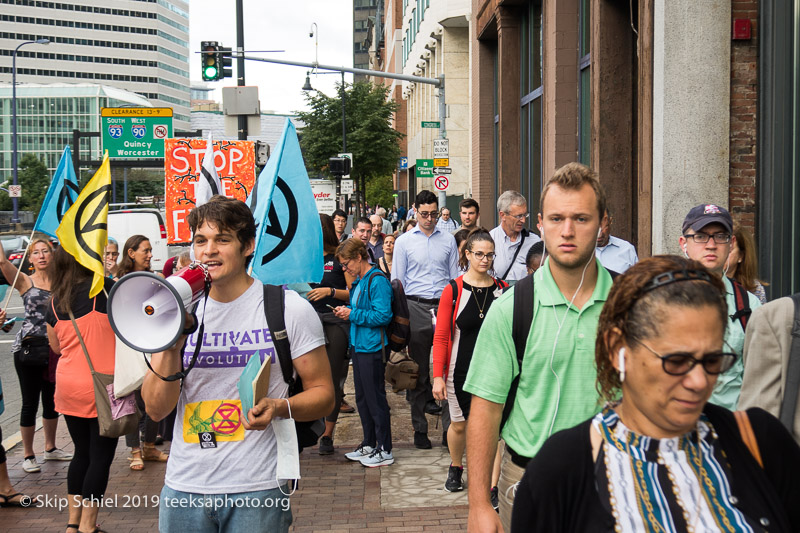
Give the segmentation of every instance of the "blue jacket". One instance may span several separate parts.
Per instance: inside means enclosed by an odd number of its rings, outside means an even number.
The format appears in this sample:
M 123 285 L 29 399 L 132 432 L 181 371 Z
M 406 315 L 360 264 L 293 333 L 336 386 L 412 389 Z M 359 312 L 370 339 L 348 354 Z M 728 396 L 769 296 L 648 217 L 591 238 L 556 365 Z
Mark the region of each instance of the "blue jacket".
M 375 265 L 374 266 L 362 277 L 353 282 L 350 299 L 351 305 L 350 324 L 351 322 L 350 344 L 357 353 L 373 353 L 381 350 L 381 331 L 392 321 L 392 291 L 390 282 Z M 386 336 L 384 331 L 384 344 L 386 344 Z M 370 280 L 370 277 L 376 272 L 378 273 Z M 370 281 L 368 288 L 365 279 Z

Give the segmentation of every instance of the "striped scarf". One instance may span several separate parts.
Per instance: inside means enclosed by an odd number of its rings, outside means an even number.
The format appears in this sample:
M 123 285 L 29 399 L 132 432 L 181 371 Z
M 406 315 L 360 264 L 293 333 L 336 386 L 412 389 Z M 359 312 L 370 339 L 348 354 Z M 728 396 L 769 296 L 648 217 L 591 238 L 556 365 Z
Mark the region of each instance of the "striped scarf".
M 736 499 L 732 498 L 726 463 L 719 460 L 721 453 L 716 433 L 706 416 L 702 414 L 695 431 L 679 437 L 658 440 L 636 434 L 626 428 L 613 408 L 608 406 L 591 422 L 603 437 L 603 452 L 608 493 L 599 486 L 600 493 L 606 495 L 616 522 L 615 530 L 622 533 L 635 532 L 669 533 L 676 532 L 754 532 L 744 515 L 731 502 L 736 503 Z

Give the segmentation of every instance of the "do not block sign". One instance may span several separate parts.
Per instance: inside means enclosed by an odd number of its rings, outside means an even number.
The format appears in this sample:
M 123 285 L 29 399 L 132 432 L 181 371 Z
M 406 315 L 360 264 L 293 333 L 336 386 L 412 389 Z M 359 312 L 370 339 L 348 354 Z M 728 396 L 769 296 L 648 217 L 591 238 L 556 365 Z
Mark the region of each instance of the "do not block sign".
M 449 185 L 449 179 L 445 176 L 441 175 L 434 178 L 434 184 L 436 189 L 440 191 L 446 191 Z

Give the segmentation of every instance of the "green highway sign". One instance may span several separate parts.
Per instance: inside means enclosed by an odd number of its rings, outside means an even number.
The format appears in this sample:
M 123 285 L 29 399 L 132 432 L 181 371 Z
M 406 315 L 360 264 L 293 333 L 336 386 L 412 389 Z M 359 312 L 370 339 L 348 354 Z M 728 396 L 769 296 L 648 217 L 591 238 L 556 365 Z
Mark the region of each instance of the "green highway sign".
M 433 163 L 433 159 L 417 159 L 416 164 L 415 173 L 416 177 L 423 177 L 434 178 L 433 170 L 434 166 Z
M 440 122 L 438 121 L 422 121 L 421 123 L 421 127 L 424 128 L 436 128 L 436 129 L 440 128 Z
M 172 119 L 173 112 L 171 108 L 101 108 L 101 132 L 103 149 L 108 150 L 110 159 L 152 159 L 164 157 L 164 139 L 172 137 L 173 133 Z

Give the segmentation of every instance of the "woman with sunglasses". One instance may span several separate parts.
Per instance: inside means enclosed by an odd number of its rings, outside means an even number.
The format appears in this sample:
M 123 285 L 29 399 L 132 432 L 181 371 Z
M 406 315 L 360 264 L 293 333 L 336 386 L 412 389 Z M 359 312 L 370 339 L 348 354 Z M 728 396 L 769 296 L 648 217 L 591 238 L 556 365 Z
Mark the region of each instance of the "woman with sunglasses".
M 707 402 L 719 375 L 731 367 L 736 358 L 723 343 L 725 325 L 728 321 L 724 284 L 698 262 L 678 257 L 660 256 L 642 261 L 617 278 L 600 316 L 596 345 L 597 389 L 607 402 L 601 412 L 588 421 L 552 436 L 529 464 L 516 492 L 512 531 L 583 532 L 703 532 L 800 531 L 800 449 L 778 420 L 759 408 L 735 413 Z
M 433 395 L 436 400 L 447 400 L 451 420 L 446 439 L 451 457 L 451 461 L 445 486 L 447 492 L 463 491 L 462 475 L 463 471 L 462 459 L 466 443 L 466 427 L 470 404 L 471 395 L 463 389 L 479 330 L 492 303 L 508 284 L 491 276 L 495 246 L 488 231 L 477 227 L 468 234 L 460 253 L 459 267 L 466 272 L 444 287 L 440 300 L 433 343 Z

